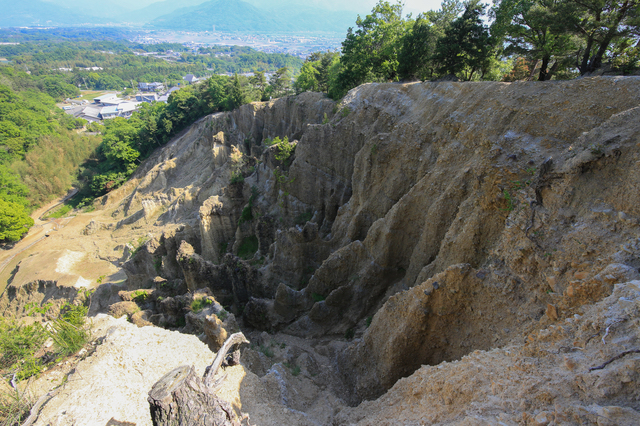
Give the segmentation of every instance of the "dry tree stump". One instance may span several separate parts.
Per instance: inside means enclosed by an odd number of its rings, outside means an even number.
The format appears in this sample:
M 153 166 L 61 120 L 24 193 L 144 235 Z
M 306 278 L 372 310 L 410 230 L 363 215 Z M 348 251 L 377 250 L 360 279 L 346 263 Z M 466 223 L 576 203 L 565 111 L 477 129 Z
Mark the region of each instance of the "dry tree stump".
M 215 426 L 239 426 L 241 422 L 231 405 L 217 396 L 216 391 L 221 385 L 226 376 L 213 380 L 230 348 L 237 344 L 248 342 L 242 333 L 235 333 L 228 338 L 217 354 L 213 362 L 206 372 L 203 378 L 197 376 L 194 368 L 189 366 L 182 366 L 173 370 L 161 378 L 153 387 L 149 394 L 150 412 L 154 426 L 182 426 L 192 425 Z

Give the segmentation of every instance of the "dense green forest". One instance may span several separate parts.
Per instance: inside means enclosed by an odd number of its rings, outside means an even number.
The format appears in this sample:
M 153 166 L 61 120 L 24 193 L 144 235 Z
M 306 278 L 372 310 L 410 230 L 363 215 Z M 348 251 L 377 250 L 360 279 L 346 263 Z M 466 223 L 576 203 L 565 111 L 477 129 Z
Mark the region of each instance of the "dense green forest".
M 404 80 L 435 80 L 445 77 L 463 80 L 497 80 L 510 81 L 535 78 L 540 81 L 573 78 L 593 72 L 605 66 L 613 73 L 626 74 L 638 71 L 640 56 L 640 0 L 498 0 L 491 9 L 476 0 L 444 0 L 439 10 L 426 12 L 414 17 L 402 15 L 402 4 L 380 1 L 365 18 L 358 17 L 355 28 L 350 28 L 342 45 L 341 56 L 328 52 L 311 55 L 304 64 L 295 84 L 296 91 L 321 90 L 337 100 L 350 89 L 367 82 L 384 82 Z
M 268 54 L 245 47 L 227 46 L 204 48 L 196 54 L 181 44 L 165 43 L 151 45 L 139 44 L 123 40 L 107 41 L 64 41 L 48 39 L 13 45 L 0 45 L 0 56 L 9 59 L 15 68 L 30 72 L 34 76 L 44 76 L 68 85 L 93 90 L 122 90 L 126 88 L 135 88 L 138 82 L 160 81 L 172 86 L 183 83 L 182 77 L 189 73 L 200 77 L 224 73 L 273 72 L 285 66 L 295 73 L 302 67 L 303 60 L 287 54 Z M 146 52 L 165 53 L 169 51 L 174 52 L 168 60 L 142 55 Z M 102 68 L 99 70 L 86 70 L 94 67 Z
M 66 192 L 75 180 L 78 168 L 95 149 L 99 142 L 98 137 L 77 134 L 75 130 L 84 126 L 84 120 L 75 119 L 56 107 L 54 97 L 58 97 L 60 88 L 55 82 L 51 83 L 46 77 L 33 77 L 7 66 L 0 66 L 0 241 L 5 240 L 14 241 L 20 238 L 34 222 L 27 216 L 32 208 L 38 206 Z

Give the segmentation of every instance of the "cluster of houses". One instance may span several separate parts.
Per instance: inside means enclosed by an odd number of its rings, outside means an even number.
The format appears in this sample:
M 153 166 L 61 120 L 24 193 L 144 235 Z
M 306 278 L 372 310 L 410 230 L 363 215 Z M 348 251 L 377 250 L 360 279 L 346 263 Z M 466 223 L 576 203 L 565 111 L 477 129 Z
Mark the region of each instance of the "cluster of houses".
M 110 93 L 94 98 L 93 103 L 77 112 L 73 115 L 77 118 L 82 118 L 90 122 L 94 122 L 117 117 L 122 117 L 126 118 L 130 117 L 133 112 L 138 109 L 142 101 L 131 101 L 120 98 L 114 93 Z
M 71 104 L 62 108 L 77 118 L 81 118 L 91 122 L 95 122 L 118 117 L 129 118 L 143 103 L 162 102 L 168 102 L 169 96 L 181 87 L 174 86 L 165 92 L 161 93 L 165 88 L 164 84 L 156 82 L 150 83 L 138 83 L 139 94 L 135 95 L 135 99 L 125 99 L 121 98 L 115 93 L 110 93 L 99 96 L 93 99 L 93 103 L 89 104 L 88 101 L 68 99 L 66 103 Z M 196 76 L 189 74 L 182 78 L 190 84 L 195 83 L 200 80 Z

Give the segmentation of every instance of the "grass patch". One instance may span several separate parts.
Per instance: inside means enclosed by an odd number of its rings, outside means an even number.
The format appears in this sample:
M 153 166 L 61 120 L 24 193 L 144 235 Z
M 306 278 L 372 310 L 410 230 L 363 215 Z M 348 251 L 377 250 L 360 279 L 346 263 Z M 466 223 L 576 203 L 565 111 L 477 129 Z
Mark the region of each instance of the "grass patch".
M 149 295 L 145 290 L 137 290 L 130 296 L 132 296 L 132 300 L 137 303 L 144 303 L 148 299 Z
M 212 304 L 212 300 L 208 298 L 197 298 L 199 299 L 194 299 L 191 304 L 191 309 L 194 313 L 198 313 L 202 311 L 204 309 Z
M 242 183 L 244 182 L 244 178 L 241 172 L 239 171 L 232 173 L 230 183 L 233 184 Z
M 220 320 L 224 322 L 228 317 L 229 313 L 225 310 L 224 309 L 215 315 L 220 319 Z
M 301 371 L 301 367 L 292 363 L 286 362 L 284 362 L 283 365 L 288 368 L 290 369 L 291 373 L 293 376 L 297 376 L 299 375 Z
M 79 351 L 89 341 L 89 334 L 85 327 L 87 307 L 65 304 L 57 318 L 51 321 L 47 327 L 37 322 L 31 325 L 24 325 L 15 320 L 0 318 L 0 368 L 4 374 L 15 374 L 17 380 L 23 380 L 33 376 L 37 376 L 45 367 Z M 47 351 L 42 357 L 36 357 L 36 353 L 41 352 L 44 344 L 50 337 L 53 341 L 53 351 Z M 40 313 L 47 310 L 44 306 L 31 311 Z
M 66 204 L 64 204 L 47 214 L 44 218 L 47 219 L 53 218 L 54 219 L 65 217 L 66 217 L 69 212 L 73 210 L 73 206 Z
M 252 210 L 252 206 L 251 205 L 247 205 L 242 211 L 238 224 L 241 225 L 242 223 L 251 221 L 253 218 Z
M 254 235 L 244 238 L 239 246 L 237 255 L 241 258 L 246 260 L 254 256 L 254 254 L 258 251 L 259 245 L 258 238 Z
M 35 402 L 26 392 L 21 392 L 17 389 L 12 389 L 9 391 L 3 392 L 0 396 L 0 425 L 7 426 L 20 425 L 28 416 L 32 406 Z
M 145 245 L 149 240 L 150 239 L 146 239 L 143 235 L 137 239 L 137 241 L 135 245 L 132 241 L 128 243 L 135 249 L 131 252 L 131 258 L 133 258 Z
M 345 339 L 350 340 L 352 340 L 355 336 L 355 331 L 352 327 L 345 332 Z
M 501 209 L 504 211 L 510 212 L 514 210 L 514 202 L 513 198 L 511 194 L 508 190 L 504 189 L 503 192 L 503 196 L 507 203 L 507 205 L 506 209 Z
M 370 316 L 366 318 L 365 323 L 367 328 L 371 325 L 372 319 L 374 317 Z

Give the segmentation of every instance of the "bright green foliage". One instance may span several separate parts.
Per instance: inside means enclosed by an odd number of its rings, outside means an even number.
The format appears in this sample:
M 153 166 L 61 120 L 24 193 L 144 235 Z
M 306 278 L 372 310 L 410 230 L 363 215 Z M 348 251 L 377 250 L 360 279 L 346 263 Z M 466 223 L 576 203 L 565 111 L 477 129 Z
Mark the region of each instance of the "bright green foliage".
M 571 21 L 573 30 L 582 40 L 583 44 L 579 51 L 579 57 L 578 68 L 581 74 L 592 72 L 600 67 L 609 50 L 610 46 L 626 39 L 637 45 L 638 37 L 640 33 L 640 0 L 566 0 L 566 12 L 577 18 Z
M 437 40 L 435 32 L 430 22 L 421 14 L 411 28 L 404 36 L 401 50 L 398 57 L 399 63 L 398 74 L 403 78 L 410 78 L 414 77 L 422 79 L 428 76 L 432 76 L 434 71 L 430 60 Z
M 254 75 L 249 82 L 252 88 L 257 92 L 257 96 L 255 96 L 255 100 L 262 101 L 266 101 L 269 99 L 266 97 L 267 81 L 264 73 L 259 71 L 254 73 Z
M 640 60 L 640 44 L 633 45 L 633 40 L 630 38 L 622 38 L 612 42 L 611 54 L 612 58 L 612 64 L 613 68 L 625 74 L 628 74 L 637 69 L 638 69 Z
M 469 3 L 462 16 L 453 21 L 445 31 L 445 35 L 437 41 L 435 52 L 433 59 L 440 65 L 439 72 L 459 76 L 466 80 L 471 80 L 476 72 L 482 74 L 488 69 L 493 52 L 492 43 L 489 36 L 488 28 L 483 23 L 481 18 L 485 7 L 477 3 Z
M 270 141 L 269 145 L 273 145 L 277 146 L 277 151 L 274 158 L 286 166 L 288 163 L 288 161 L 293 153 L 296 145 L 290 142 L 289 141 L 287 136 L 282 139 L 277 137 Z
M 359 17 L 356 22 L 358 28 L 354 33 L 353 28 L 349 28 L 346 38 L 342 44 L 341 69 L 339 75 L 340 90 L 343 94 L 350 89 L 366 82 L 381 81 L 395 81 L 398 77 L 398 56 L 402 43 L 402 39 L 407 23 L 402 17 L 403 5 L 399 2 L 394 4 L 381 0 L 373 9 L 371 14 L 363 19 Z
M 37 322 L 31 325 L 24 325 L 15 320 L 0 318 L 0 368 L 6 372 L 15 373 L 18 380 L 23 380 L 32 376 L 37 376 L 45 366 L 41 358 L 36 358 L 35 354 L 41 350 L 45 341 L 50 337 L 54 343 L 54 359 L 70 355 L 81 349 L 89 339 L 89 335 L 85 327 L 86 316 L 88 309 L 84 306 L 65 304 L 62 308 L 58 318 L 51 321 L 47 327 Z M 49 308 L 45 304 L 42 308 L 32 307 L 30 312 L 45 313 Z
M 30 396 L 27 392 L 21 391 L 18 389 L 13 389 L 0 393 L 0 425 L 5 426 L 10 426 L 22 424 L 28 416 L 32 407 L 35 402 L 31 400 Z
M 226 106 L 228 110 L 233 110 L 248 102 L 244 94 L 237 74 L 235 74 L 231 84 L 229 88 L 229 93 L 228 93 Z
M 212 300 L 208 298 L 204 297 L 200 298 L 198 298 L 193 300 L 191 304 L 191 309 L 194 313 L 198 313 L 200 312 L 208 306 L 212 305 Z
M 300 74 L 296 80 L 294 84 L 295 89 L 297 93 L 301 93 L 307 91 L 319 91 L 319 86 L 318 79 L 319 71 L 310 62 L 306 62 L 302 67 Z
M 4 370 L 8 368 L 17 372 L 21 379 L 37 374 L 40 370 L 37 365 L 34 356 L 35 352 L 42 346 L 48 337 L 47 331 L 38 323 L 31 325 L 21 325 L 17 321 L 0 318 L 0 368 Z
M 63 205 L 47 214 L 44 218 L 59 218 L 66 217 L 68 213 L 72 211 L 74 207 L 68 204 L 63 204 Z
M 33 77 L 31 87 L 45 92 L 57 100 L 76 96 L 79 84 L 83 89 L 102 90 L 121 90 L 126 87 L 130 88 L 140 82 L 161 81 L 173 86 L 183 82 L 182 76 L 189 73 L 199 76 L 215 73 L 242 73 L 254 71 L 270 72 L 286 66 L 295 72 L 299 70 L 303 61 L 295 56 L 286 54 L 269 54 L 241 46 L 219 46 L 201 47 L 198 54 L 186 53 L 186 48 L 179 43 L 150 46 L 124 41 L 86 41 L 83 34 L 82 40 L 60 41 L 60 37 L 53 36 L 51 40 L 46 40 L 55 30 L 47 31 L 35 30 L 41 33 L 36 40 L 25 41 L 28 32 L 11 34 L 11 40 L 21 42 L 21 45 L 0 45 L 0 57 L 5 57 L 30 69 Z M 149 56 L 135 56 L 133 52 L 152 51 L 162 52 L 162 49 L 171 49 L 175 52 L 183 52 L 180 62 L 169 62 Z M 74 68 L 70 73 L 51 73 L 59 67 Z M 73 67 L 97 67 L 104 68 L 98 71 L 92 71 Z
M 137 303 L 145 303 L 149 297 L 149 293 L 144 290 L 137 290 L 132 293 L 132 300 Z
M 29 194 L 27 186 L 22 183 L 17 175 L 5 166 L 0 164 L 0 196 L 2 200 L 19 204 L 26 208 L 29 204 L 26 198 Z
M 2 203 L 0 207 L 0 240 L 14 241 L 20 238 L 33 222 L 28 216 L 28 210 L 66 192 L 77 178 L 78 168 L 91 155 L 97 144 L 97 138 L 81 136 L 70 131 L 82 126 L 85 120 L 77 120 L 55 107 L 55 102 L 44 90 L 57 97 L 77 93 L 65 85 L 59 77 L 43 78 L 31 76 L 7 66 L 1 66 L 0 71 L 0 155 L 0 194 Z
M 89 333 L 84 329 L 83 325 L 75 325 L 70 322 L 63 319 L 60 319 L 52 322 L 50 336 L 53 339 L 55 348 L 57 353 L 62 356 L 69 356 L 79 351 L 87 342 L 89 338 Z
M 299 92 L 307 90 L 317 91 L 329 93 L 330 89 L 331 68 L 339 63 L 339 55 L 337 52 L 328 51 L 324 52 L 313 52 L 307 59 L 295 84 L 296 90 Z
M 107 193 L 121 185 L 135 170 L 140 161 L 148 157 L 154 149 L 165 144 L 177 133 L 199 118 L 216 111 L 227 110 L 244 102 L 253 101 L 249 96 L 251 88 L 247 79 L 243 87 L 243 80 L 239 75 L 231 79 L 221 76 L 214 76 L 200 85 L 186 87 L 172 93 L 167 104 L 162 103 L 146 104 L 129 119 L 116 118 L 106 122 L 103 134 L 103 141 L 99 148 L 97 166 L 93 170 L 90 187 L 91 196 L 100 196 Z
M 433 78 L 436 74 L 436 65 L 432 59 L 437 41 L 445 35 L 445 31 L 464 9 L 463 4 L 458 0 L 444 0 L 439 11 L 428 11 L 419 15 L 415 22 L 410 22 L 410 26 L 403 36 L 402 41 L 402 47 L 398 57 L 399 65 L 399 74 L 401 78 L 410 78 L 415 77 L 421 79 Z
M 4 201 L 4 200 L 0 198 L 0 241 L 17 241 L 21 238 L 23 234 L 27 233 L 29 229 L 34 223 L 33 219 L 29 217 L 28 213 L 23 205 L 17 203 Z
M 55 107 L 53 99 L 45 94 L 31 90 L 23 92 L 15 92 L 7 86 L 0 84 L 0 162 L 9 162 L 22 157 L 29 149 L 35 145 L 41 136 L 54 134 L 59 128 L 53 119 L 55 115 L 52 111 Z

